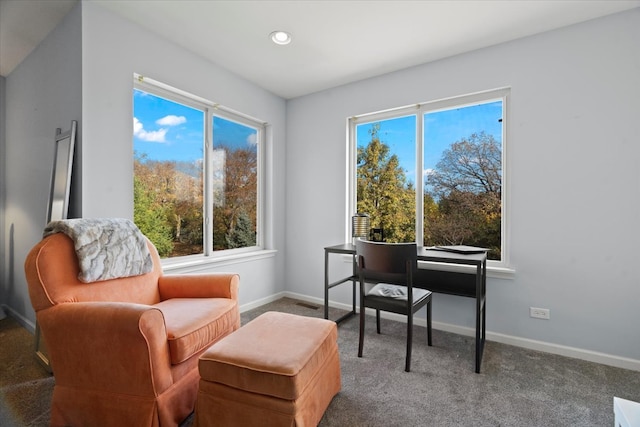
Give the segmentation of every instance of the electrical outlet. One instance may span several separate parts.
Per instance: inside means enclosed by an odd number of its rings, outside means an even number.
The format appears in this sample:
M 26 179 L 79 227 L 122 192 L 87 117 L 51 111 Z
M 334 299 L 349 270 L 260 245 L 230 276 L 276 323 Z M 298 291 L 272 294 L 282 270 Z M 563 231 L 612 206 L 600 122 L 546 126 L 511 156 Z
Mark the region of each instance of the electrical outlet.
M 547 320 L 550 319 L 550 310 L 548 309 L 542 308 L 530 307 L 530 317 L 534 318 L 545 319 Z

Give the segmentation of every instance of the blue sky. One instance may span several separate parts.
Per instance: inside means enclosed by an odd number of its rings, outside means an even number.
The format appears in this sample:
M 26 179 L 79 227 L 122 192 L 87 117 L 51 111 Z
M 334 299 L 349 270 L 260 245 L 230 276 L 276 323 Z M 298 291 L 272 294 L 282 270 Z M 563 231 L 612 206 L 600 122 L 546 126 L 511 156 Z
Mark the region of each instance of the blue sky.
M 502 119 L 502 101 L 497 101 L 488 103 L 434 112 L 426 114 L 424 134 L 424 152 L 423 175 L 435 167 L 443 153 L 451 144 L 469 136 L 474 133 L 484 132 L 489 135 L 493 135 L 495 140 L 502 144 L 502 123 L 498 120 Z M 408 116 L 399 118 L 357 125 L 357 146 L 366 146 L 370 141 L 369 131 L 375 123 L 380 123 L 379 138 L 390 147 L 391 152 L 398 155 L 401 165 L 405 170 L 407 179 L 415 183 L 415 130 L 416 116 Z
M 197 161 L 203 159 L 204 123 L 204 116 L 203 111 L 164 99 L 138 90 L 134 90 L 133 105 L 133 126 L 134 148 L 137 154 L 145 153 L 150 160 Z M 214 148 L 222 144 L 234 148 L 243 148 L 255 146 L 257 133 L 255 129 L 215 116 L 213 125 L 214 135 Z
M 134 89 L 134 113 L 133 124 L 134 150 L 139 154 L 145 153 L 150 160 L 200 161 L 203 157 L 204 115 L 202 111 Z M 471 135 L 482 131 L 493 136 L 498 142 L 502 142 L 502 125 L 499 121 L 502 117 L 502 101 L 495 101 L 488 103 L 434 112 L 426 114 L 424 134 L 425 143 L 424 154 L 423 175 L 436 166 L 442 154 L 451 144 Z M 416 115 L 385 120 L 380 122 L 379 138 L 390 147 L 392 152 L 397 154 L 408 179 L 415 183 L 415 133 Z M 255 145 L 256 129 L 214 116 L 214 147 L 222 144 L 235 148 L 244 148 Z M 357 125 L 357 146 L 365 146 L 370 140 L 369 131 L 375 122 Z

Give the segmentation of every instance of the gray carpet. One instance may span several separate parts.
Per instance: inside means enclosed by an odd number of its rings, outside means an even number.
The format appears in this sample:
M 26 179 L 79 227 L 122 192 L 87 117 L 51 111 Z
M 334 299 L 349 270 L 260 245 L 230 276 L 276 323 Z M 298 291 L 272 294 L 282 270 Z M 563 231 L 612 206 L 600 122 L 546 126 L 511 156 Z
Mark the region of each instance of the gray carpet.
M 54 384 L 54 380 L 35 359 L 34 350 L 34 337 L 9 316 L 0 321 L 0 427 L 39 426 L 48 426 L 50 415 L 49 407 Z
M 382 319 L 382 335 L 375 334 L 375 318 L 368 318 L 363 358 L 357 358 L 358 318 L 353 317 L 339 325 L 339 341 L 342 375 L 342 391 L 334 398 L 319 426 L 613 426 L 613 396 L 640 402 L 640 372 L 631 371 L 487 341 L 481 374 L 474 373 L 474 340 L 470 337 L 434 330 L 432 347 L 426 346 L 426 329 L 415 326 L 412 372 L 404 373 L 405 324 Z M 33 337 L 11 319 L 0 320 L 0 360 L 2 372 L 0 378 L 0 426 L 47 426 L 49 417 L 48 406 L 54 382 L 37 363 L 32 353 Z M 284 298 L 242 314 L 243 325 L 265 311 L 274 310 L 322 318 L 323 308 L 291 299 Z M 336 319 L 342 312 L 332 309 L 329 317 Z M 193 421 L 191 416 L 181 427 L 190 427 Z

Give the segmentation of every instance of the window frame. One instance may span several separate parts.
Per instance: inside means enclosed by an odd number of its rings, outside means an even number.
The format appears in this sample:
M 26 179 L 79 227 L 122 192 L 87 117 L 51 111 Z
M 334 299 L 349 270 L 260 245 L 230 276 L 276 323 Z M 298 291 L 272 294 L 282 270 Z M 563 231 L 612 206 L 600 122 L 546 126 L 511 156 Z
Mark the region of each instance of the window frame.
M 498 277 L 509 277 L 514 271 L 510 264 L 509 190 L 508 192 L 509 170 L 507 159 L 508 135 L 508 117 L 510 94 L 510 88 L 506 87 L 431 101 L 354 116 L 347 119 L 347 125 L 348 163 L 347 168 L 348 182 L 345 224 L 345 241 L 351 241 L 350 228 L 351 217 L 356 213 L 357 195 L 357 150 L 356 129 L 359 125 L 412 115 L 416 115 L 416 158 L 415 171 L 421 171 L 423 167 L 424 127 L 424 118 L 426 114 L 460 107 L 465 107 L 497 101 L 502 101 L 503 114 L 502 119 L 502 146 L 501 159 L 502 163 L 501 238 L 501 260 L 488 260 L 487 265 L 489 272 Z M 416 193 L 416 242 L 424 242 L 424 179 L 416 179 L 415 185 Z M 444 266 L 435 266 L 435 263 L 427 263 L 432 267 L 439 269 Z M 454 271 L 462 271 L 466 269 L 454 268 Z
M 204 116 L 203 171 L 203 240 L 203 253 L 199 254 L 164 258 L 161 261 L 165 270 L 173 270 L 186 268 L 192 271 L 197 271 L 199 265 L 214 262 L 221 265 L 232 264 L 240 262 L 249 257 L 259 259 L 272 255 L 275 251 L 267 248 L 266 211 L 266 174 L 265 167 L 266 157 L 265 153 L 270 127 L 268 123 L 206 99 L 141 75 L 134 72 L 132 92 L 138 90 L 203 111 Z M 256 203 L 256 246 L 228 249 L 213 251 L 213 244 L 213 121 L 216 117 L 256 129 L 257 186 Z

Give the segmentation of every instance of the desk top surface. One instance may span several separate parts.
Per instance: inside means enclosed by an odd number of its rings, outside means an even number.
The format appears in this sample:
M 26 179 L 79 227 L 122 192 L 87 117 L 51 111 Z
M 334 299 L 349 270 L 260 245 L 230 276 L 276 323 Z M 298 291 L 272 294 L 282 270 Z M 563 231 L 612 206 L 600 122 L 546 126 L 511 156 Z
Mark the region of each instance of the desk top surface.
M 465 254 L 454 252 L 449 252 L 442 250 L 436 250 L 430 247 L 418 246 L 417 249 L 417 256 L 419 261 L 426 261 L 452 263 L 477 265 L 487 260 L 487 252 Z M 341 244 L 330 246 L 324 248 L 327 253 L 355 254 L 356 248 L 354 244 L 350 243 Z

